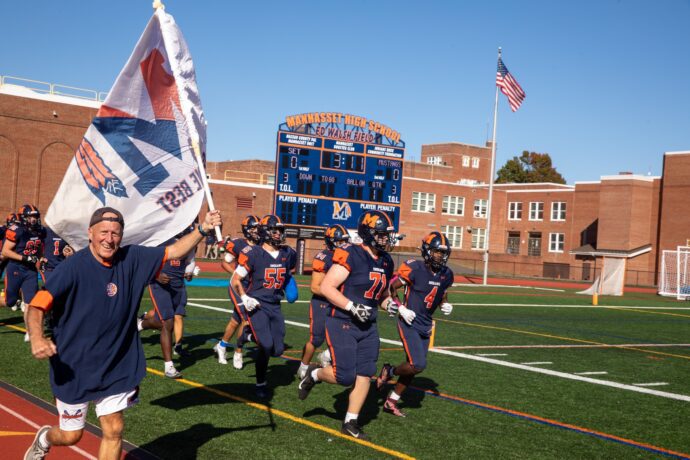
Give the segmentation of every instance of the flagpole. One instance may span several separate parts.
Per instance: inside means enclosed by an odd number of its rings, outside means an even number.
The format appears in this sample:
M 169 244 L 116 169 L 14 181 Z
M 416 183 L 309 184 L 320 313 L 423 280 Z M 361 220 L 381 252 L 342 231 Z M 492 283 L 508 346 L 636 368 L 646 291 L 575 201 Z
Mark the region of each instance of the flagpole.
M 487 207 L 487 220 L 485 240 L 484 264 L 483 275 L 483 285 L 487 285 L 488 273 L 489 251 L 490 232 L 491 226 L 492 202 L 493 189 L 495 170 L 496 142 L 497 114 L 499 87 L 496 85 L 493 125 L 492 143 L 491 162 L 489 188 Z M 498 59 L 501 59 L 501 49 L 499 46 L 498 51 Z

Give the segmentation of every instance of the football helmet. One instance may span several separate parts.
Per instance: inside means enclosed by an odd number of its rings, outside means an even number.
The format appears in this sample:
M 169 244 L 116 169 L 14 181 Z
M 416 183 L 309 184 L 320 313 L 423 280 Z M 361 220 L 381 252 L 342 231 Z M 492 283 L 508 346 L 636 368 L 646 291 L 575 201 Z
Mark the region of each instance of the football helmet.
M 363 243 L 364 244 L 380 251 L 390 251 L 398 240 L 392 221 L 386 213 L 379 211 L 367 211 L 362 214 L 358 220 L 357 232 Z
M 22 222 L 21 221 L 17 213 L 11 213 L 7 215 L 6 223 L 8 227 L 14 224 L 18 224 Z
M 337 247 L 341 246 L 349 241 L 349 235 L 346 229 L 342 225 L 336 224 L 327 228 L 326 232 L 324 237 L 325 243 L 328 249 L 333 250 Z
M 41 227 L 40 218 L 40 213 L 37 207 L 29 204 L 25 204 L 19 209 L 18 214 L 22 224 L 29 228 L 33 229 L 37 229 Z
M 443 233 L 435 231 L 428 234 L 422 241 L 421 254 L 426 264 L 428 264 L 433 271 L 437 272 L 446 266 L 448 260 L 451 253 L 451 249 L 448 238 Z
M 285 225 L 279 217 L 275 215 L 270 214 L 263 217 L 260 222 L 259 230 L 259 234 L 261 242 L 267 243 L 277 249 L 285 242 L 286 235 L 285 234 Z
M 253 215 L 248 215 L 241 221 L 241 230 L 245 238 L 255 244 L 259 244 L 261 240 L 260 239 L 260 234 L 259 230 L 260 224 L 260 220 L 257 216 Z

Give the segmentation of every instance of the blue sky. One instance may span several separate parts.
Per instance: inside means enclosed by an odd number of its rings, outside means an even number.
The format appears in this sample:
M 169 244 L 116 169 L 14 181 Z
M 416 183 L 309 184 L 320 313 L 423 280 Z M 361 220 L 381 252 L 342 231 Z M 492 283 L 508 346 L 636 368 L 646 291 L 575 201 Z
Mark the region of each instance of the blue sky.
M 528 95 L 520 110 L 512 114 L 503 95 L 499 101 L 497 166 L 526 150 L 550 154 L 556 167 L 570 184 L 624 171 L 660 176 L 664 151 L 690 150 L 690 52 L 687 33 L 690 27 L 690 1 L 588 0 L 574 2 L 536 1 L 375 1 L 322 2 L 314 1 L 256 1 L 252 2 L 169 0 L 164 3 L 181 28 L 192 51 L 205 113 L 208 121 L 208 158 L 214 161 L 253 158 L 275 159 L 275 131 L 286 115 L 317 111 L 350 113 L 378 121 L 400 132 L 407 145 L 407 159 L 418 159 L 422 143 L 459 142 L 482 145 L 489 139 L 494 100 L 497 47 L 502 46 L 504 61 Z M 3 42 L 0 48 L 0 74 L 107 91 L 126 61 L 152 13 L 151 0 L 23 2 L 0 0 Z

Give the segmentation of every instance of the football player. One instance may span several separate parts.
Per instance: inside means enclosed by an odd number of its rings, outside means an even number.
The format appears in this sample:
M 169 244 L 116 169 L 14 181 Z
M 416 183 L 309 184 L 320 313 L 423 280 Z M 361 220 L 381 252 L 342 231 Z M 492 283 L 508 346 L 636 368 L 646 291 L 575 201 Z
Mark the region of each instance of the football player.
M 19 219 L 16 213 L 10 213 L 7 217 L 6 221 L 6 225 L 0 226 L 0 279 L 4 278 L 3 277 L 4 271 L 7 264 L 10 261 L 1 254 L 2 247 L 6 236 L 6 231 L 12 224 L 19 223 Z M 0 306 L 4 305 L 4 290 L 3 288 L 0 298 Z
M 178 260 L 174 259 L 167 260 L 153 282 L 148 285 L 150 296 L 154 306 L 153 310 L 145 313 L 138 319 L 138 330 L 155 329 L 160 330 L 160 342 L 164 363 L 164 375 L 169 378 L 174 379 L 182 378 L 182 374 L 176 369 L 172 360 L 174 322 L 176 316 L 184 317 L 186 313 L 187 293 L 184 278 L 191 279 L 191 274 L 194 268 L 194 256 L 196 248 L 192 248 L 183 258 Z M 195 230 L 197 225 L 193 224 L 185 230 L 166 242 L 162 243 L 159 247 L 166 247 L 173 244 L 181 238 Z
M 410 384 L 414 376 L 422 372 L 427 367 L 427 356 L 432 328 L 432 316 L 438 306 L 445 315 L 451 314 L 453 307 L 447 300 L 447 290 L 453 285 L 454 275 L 451 269 L 447 267 L 447 262 L 452 250 L 447 237 L 442 233 L 435 231 L 426 236 L 422 242 L 421 252 L 424 262 L 413 259 L 407 261 L 401 265 L 390 287 L 392 299 L 399 305 L 398 329 L 406 355 L 406 360 L 396 367 L 385 363 L 377 379 L 377 388 L 381 388 L 393 375 L 398 376 L 397 383 L 384 403 L 383 411 L 404 418 L 404 413 L 399 409 L 397 404 L 402 394 Z M 400 304 L 398 297 L 399 288 L 404 288 L 404 303 Z
M 231 319 L 226 326 L 222 338 L 213 348 L 220 364 L 227 364 L 226 354 L 230 339 L 238 331 L 238 342 L 233 354 L 233 368 L 240 370 L 243 366 L 242 344 L 239 337 L 242 333 L 246 324 L 245 318 L 247 313 L 243 311 L 242 303 L 239 294 L 234 291 L 231 284 L 228 285 L 228 293 L 231 301 L 234 305 L 233 313 Z M 232 276 L 237 266 L 237 260 L 242 250 L 248 246 L 254 246 L 260 243 L 259 230 L 260 219 L 254 215 L 247 215 L 241 223 L 241 228 L 244 238 L 238 238 L 227 241 L 224 246 L 224 254 L 221 260 L 221 267 Z M 243 288 L 247 290 L 249 283 L 249 279 L 245 278 Z
M 254 340 L 258 346 L 258 353 L 255 361 L 256 373 L 256 395 L 260 398 L 268 398 L 266 375 L 269 357 L 278 357 L 284 352 L 285 321 L 279 304 L 284 296 L 284 288 L 296 265 L 296 251 L 285 245 L 285 227 L 281 219 L 274 215 L 267 215 L 260 220 L 259 235 L 262 242 L 261 246 L 247 246 L 239 254 L 237 267 L 231 279 L 231 286 L 240 296 Z M 248 279 L 248 288 L 244 287 L 243 279 Z
M 312 263 L 311 290 L 313 294 L 309 307 L 310 329 L 310 338 L 303 348 L 301 361 L 298 373 L 299 380 L 304 378 L 307 370 L 316 348 L 322 345 L 325 339 L 325 319 L 330 310 L 330 306 L 326 298 L 322 295 L 320 285 L 333 263 L 333 255 L 336 249 L 341 247 L 348 243 L 349 235 L 346 229 L 341 225 L 331 225 L 325 232 L 324 240 L 326 248 L 316 254 Z M 321 356 L 329 355 L 325 350 Z M 330 356 L 324 360 L 330 362 Z M 322 366 L 326 364 L 323 360 Z
M 44 285 L 58 264 L 63 261 L 66 257 L 71 256 L 74 252 L 72 247 L 63 239 L 48 227 L 44 227 L 45 229 L 43 244 L 43 256 L 40 261 L 40 272 Z
M 44 231 L 40 221 L 40 212 L 35 206 L 27 204 L 20 208 L 18 214 L 21 223 L 11 225 L 6 232 L 5 241 L 2 248 L 2 255 L 9 260 L 7 267 L 7 272 L 5 280 L 5 302 L 15 310 L 17 302 L 21 301 L 22 310 L 26 316 L 25 302 L 31 300 L 38 290 L 38 270 L 37 266 L 39 259 L 42 255 L 42 242 L 44 238 Z M 29 334 L 27 330 L 24 340 L 28 342 Z
M 346 415 L 341 429 L 343 433 L 359 439 L 367 439 L 357 420 L 370 386 L 370 376 L 375 374 L 379 350 L 379 336 L 376 322 L 378 305 L 382 303 L 391 314 L 397 306 L 389 299 L 388 284 L 394 272 L 393 260 L 388 253 L 396 242 L 393 224 L 388 215 L 379 211 L 368 211 L 359 216 L 357 231 L 363 243 L 358 245 L 346 245 L 335 250 L 332 265 L 321 284 L 321 292 L 332 305 L 331 313 L 326 319 L 326 337 L 333 364 L 323 368 L 310 364 L 305 377 L 298 384 L 298 398 L 304 400 L 316 383 L 321 382 L 352 386 Z

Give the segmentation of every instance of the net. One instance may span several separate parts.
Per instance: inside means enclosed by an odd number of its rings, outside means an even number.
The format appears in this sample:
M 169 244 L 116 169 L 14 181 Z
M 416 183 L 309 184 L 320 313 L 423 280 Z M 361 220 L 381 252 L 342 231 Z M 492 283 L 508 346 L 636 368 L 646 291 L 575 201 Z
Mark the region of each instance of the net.
M 690 246 L 680 246 L 675 250 L 665 250 L 662 252 L 661 271 L 659 278 L 659 294 L 664 296 L 675 297 L 680 300 L 686 300 L 690 295 L 690 274 L 689 270 L 690 264 Z

